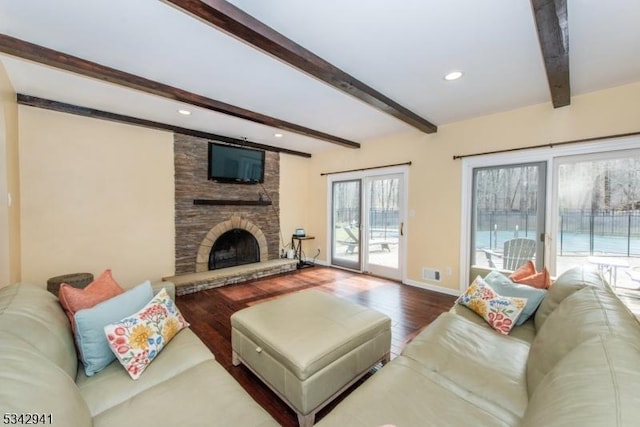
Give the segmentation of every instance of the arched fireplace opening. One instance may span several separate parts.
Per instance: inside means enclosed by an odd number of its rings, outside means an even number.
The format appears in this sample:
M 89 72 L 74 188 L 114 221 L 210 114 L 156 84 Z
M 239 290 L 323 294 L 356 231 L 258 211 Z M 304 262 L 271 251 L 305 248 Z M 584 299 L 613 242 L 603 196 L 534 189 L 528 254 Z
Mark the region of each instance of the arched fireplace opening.
M 235 228 L 220 235 L 215 241 L 211 249 L 209 256 L 208 269 L 212 270 L 240 265 L 258 262 L 260 261 L 260 250 L 258 242 L 253 234 L 243 229 Z

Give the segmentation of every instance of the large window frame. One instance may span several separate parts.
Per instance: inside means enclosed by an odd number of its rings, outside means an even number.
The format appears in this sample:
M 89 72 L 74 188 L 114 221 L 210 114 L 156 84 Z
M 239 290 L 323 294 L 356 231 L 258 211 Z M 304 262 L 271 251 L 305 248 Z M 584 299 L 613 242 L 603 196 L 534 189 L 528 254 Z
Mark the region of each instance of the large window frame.
M 546 199 L 545 194 L 547 189 L 546 182 L 546 170 L 547 162 L 543 161 L 484 167 L 473 167 L 473 173 L 471 226 L 470 243 L 469 247 L 470 257 L 470 262 L 474 257 L 475 252 L 476 264 L 478 254 L 476 250 L 477 244 L 476 238 L 478 234 L 477 226 L 479 221 L 477 217 L 478 215 L 478 194 L 476 193 L 480 174 L 484 172 L 491 172 L 500 169 L 519 169 L 526 168 L 537 171 L 537 183 L 531 186 L 535 189 L 536 211 L 535 221 L 531 221 L 531 224 L 534 229 L 534 234 L 527 235 L 527 227 L 522 230 L 523 234 L 522 236 L 535 241 L 536 245 L 535 256 L 537 268 L 543 267 L 545 245 L 540 242 L 540 232 L 546 232 L 545 221 L 545 207 Z M 509 238 L 516 237 L 512 234 Z M 496 241 L 498 239 L 496 230 Z M 501 229 L 501 232 L 506 231 Z
M 556 246 L 552 237 L 557 235 L 558 225 L 557 217 L 554 213 L 557 209 L 557 198 L 558 198 L 556 169 L 555 164 L 561 157 L 603 153 L 624 150 L 640 149 L 640 136 L 635 136 L 616 138 L 604 138 L 598 141 L 545 148 L 531 149 L 494 154 L 462 158 L 461 219 L 460 263 L 459 270 L 461 280 L 459 289 L 462 293 L 468 286 L 470 279 L 470 249 L 472 242 L 472 226 L 473 172 L 475 168 L 503 166 L 522 163 L 547 162 L 546 175 L 547 189 L 546 193 L 545 214 L 544 265 L 548 267 L 552 275 L 555 273 Z

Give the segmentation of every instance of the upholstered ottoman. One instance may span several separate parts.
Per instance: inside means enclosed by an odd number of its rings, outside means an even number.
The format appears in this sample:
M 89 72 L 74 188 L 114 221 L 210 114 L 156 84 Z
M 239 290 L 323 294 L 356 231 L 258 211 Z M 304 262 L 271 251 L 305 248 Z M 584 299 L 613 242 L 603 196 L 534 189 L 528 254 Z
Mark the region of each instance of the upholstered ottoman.
M 313 426 L 316 412 L 365 374 L 379 362 L 386 363 L 389 359 L 391 336 L 389 318 L 381 313 L 316 290 L 308 290 L 263 303 L 239 311 L 231 315 L 233 360 L 234 366 L 242 363 L 250 369 L 289 405 L 296 411 L 301 426 Z

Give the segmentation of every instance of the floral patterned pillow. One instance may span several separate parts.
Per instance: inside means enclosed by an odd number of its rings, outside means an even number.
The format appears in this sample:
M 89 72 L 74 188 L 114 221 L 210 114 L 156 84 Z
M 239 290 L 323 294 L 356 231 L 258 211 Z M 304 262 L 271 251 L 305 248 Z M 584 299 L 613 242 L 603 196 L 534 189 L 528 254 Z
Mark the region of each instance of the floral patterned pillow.
M 138 312 L 115 323 L 105 326 L 104 330 L 111 350 L 130 375 L 135 381 L 173 337 L 182 329 L 189 326 L 168 294 L 163 288 L 151 301 Z
M 505 335 L 509 334 L 526 305 L 527 298 L 509 297 L 502 296 L 495 292 L 479 275 L 462 295 L 455 301 L 467 307 L 479 315 L 491 326 L 499 332 Z

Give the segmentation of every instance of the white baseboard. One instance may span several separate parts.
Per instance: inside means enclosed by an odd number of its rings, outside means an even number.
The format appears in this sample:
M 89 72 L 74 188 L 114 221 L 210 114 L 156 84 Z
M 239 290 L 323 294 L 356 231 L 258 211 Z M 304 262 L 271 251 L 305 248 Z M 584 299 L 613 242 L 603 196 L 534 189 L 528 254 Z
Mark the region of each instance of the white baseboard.
M 412 286 L 429 290 L 449 295 L 456 296 L 460 296 L 460 291 L 456 289 L 447 288 L 440 286 L 422 282 L 407 279 L 402 283 Z

